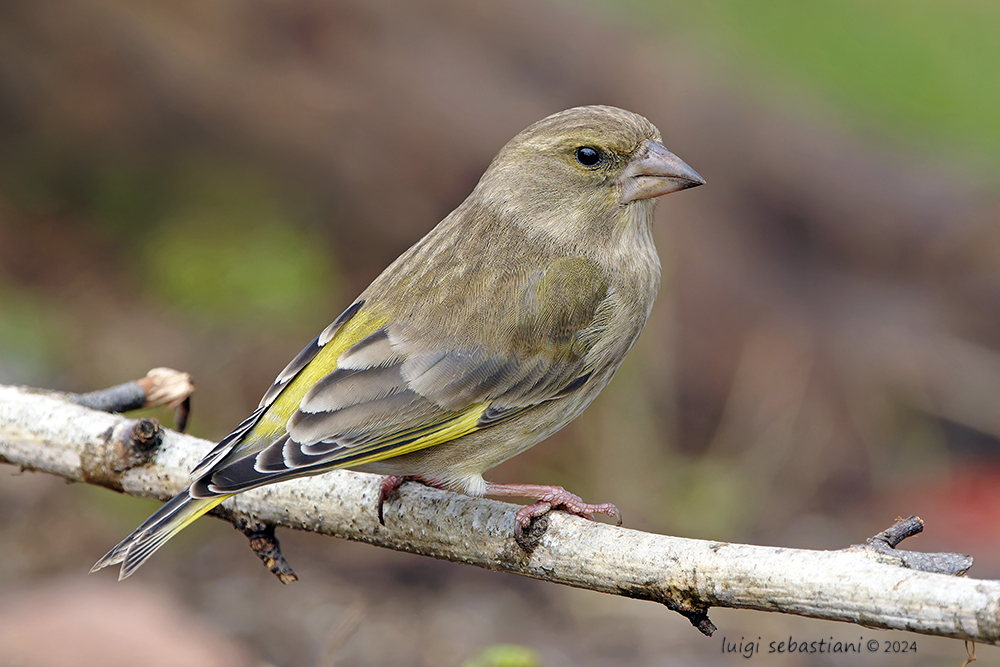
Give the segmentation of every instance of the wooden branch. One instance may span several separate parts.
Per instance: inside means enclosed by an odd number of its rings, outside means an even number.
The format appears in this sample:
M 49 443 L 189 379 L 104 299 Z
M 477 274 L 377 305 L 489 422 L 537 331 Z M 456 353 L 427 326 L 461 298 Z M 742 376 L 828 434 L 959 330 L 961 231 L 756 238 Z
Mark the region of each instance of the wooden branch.
M 294 577 L 280 555 L 271 526 L 290 527 L 613 594 L 659 602 L 683 614 L 708 635 L 714 629 L 706 614 L 711 606 L 773 611 L 1000 645 L 1000 582 L 920 571 L 914 566 L 963 572 L 972 560 L 952 554 L 933 554 L 928 561 L 894 549 L 902 538 L 919 530 L 919 520 L 909 520 L 871 539 L 871 543 L 836 551 L 810 551 L 667 537 L 591 522 L 556 511 L 542 518 L 548 527 L 534 526 L 538 544 L 529 555 L 512 540 L 516 506 L 406 483 L 385 505 L 385 526 L 380 524 L 375 510 L 381 477 L 343 471 L 291 481 L 240 494 L 221 505 L 221 514 L 258 542 L 257 551 L 272 569 Z M 214 444 L 111 414 L 96 412 L 43 392 L 0 385 L 0 462 L 112 488 L 136 496 L 167 499 L 185 487 L 190 469 Z M 122 455 L 122 444 L 137 436 L 143 444 L 162 437 L 162 443 L 144 456 Z M 146 464 L 127 467 L 145 458 Z

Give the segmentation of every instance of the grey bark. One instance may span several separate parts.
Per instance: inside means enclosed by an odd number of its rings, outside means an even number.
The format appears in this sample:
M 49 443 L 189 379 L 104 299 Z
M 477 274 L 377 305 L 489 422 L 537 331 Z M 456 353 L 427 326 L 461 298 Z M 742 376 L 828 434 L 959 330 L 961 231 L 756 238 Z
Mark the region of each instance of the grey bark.
M 532 553 L 526 553 L 512 539 L 516 506 L 406 483 L 385 505 L 385 526 L 379 523 L 376 511 L 380 477 L 345 470 L 248 491 L 225 502 L 222 515 L 238 525 L 290 527 L 622 596 L 658 601 L 685 615 L 706 634 L 714 629 L 705 614 L 711 606 L 763 610 L 996 644 L 1000 643 L 1000 582 L 915 570 L 911 553 L 893 550 L 895 539 L 876 536 L 875 543 L 833 551 L 812 551 L 668 537 L 584 520 L 552 511 Z M 122 435 L 142 431 L 148 446 L 150 434 L 130 419 L 85 408 L 50 393 L 0 385 L 0 462 L 112 488 L 131 495 L 166 500 L 187 486 L 188 472 L 214 443 L 164 429 L 161 443 L 139 459 L 115 458 Z M 928 562 L 948 562 L 943 571 L 965 570 L 972 560 L 940 553 Z

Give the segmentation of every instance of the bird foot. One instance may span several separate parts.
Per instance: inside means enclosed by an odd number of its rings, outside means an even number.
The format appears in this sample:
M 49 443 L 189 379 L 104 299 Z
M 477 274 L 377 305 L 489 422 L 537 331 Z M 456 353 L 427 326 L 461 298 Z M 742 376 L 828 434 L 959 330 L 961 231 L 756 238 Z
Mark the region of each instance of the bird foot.
M 485 495 L 533 498 L 539 502 L 521 508 L 516 512 L 515 539 L 521 546 L 525 548 L 525 533 L 530 527 L 534 518 L 541 516 L 554 509 L 558 509 L 594 521 L 594 514 L 604 514 L 615 518 L 617 526 L 622 524 L 622 517 L 616 506 L 610 503 L 596 504 L 585 503 L 580 497 L 567 491 L 563 487 L 546 485 L 488 483 Z
M 379 494 L 377 502 L 377 514 L 379 522 L 382 526 L 385 526 L 384 515 L 384 503 L 407 479 L 406 477 L 397 475 L 389 475 L 384 477 L 379 486 Z
M 420 476 L 409 476 L 389 475 L 384 477 L 379 486 L 379 494 L 377 502 L 377 512 L 379 523 L 385 527 L 384 514 L 384 504 L 395 491 L 406 481 L 415 481 L 432 487 L 441 489 L 445 488 L 443 482 L 431 478 L 427 478 Z

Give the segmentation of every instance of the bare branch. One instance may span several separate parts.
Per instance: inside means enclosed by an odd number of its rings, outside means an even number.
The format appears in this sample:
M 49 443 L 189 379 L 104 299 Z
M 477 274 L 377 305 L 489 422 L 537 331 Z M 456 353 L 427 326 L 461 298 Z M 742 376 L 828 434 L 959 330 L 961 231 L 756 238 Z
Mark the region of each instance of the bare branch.
M 515 506 L 407 483 L 385 503 L 385 525 L 380 525 L 376 508 L 381 477 L 339 470 L 316 477 L 290 481 L 240 494 L 221 505 L 221 514 L 261 543 L 254 548 L 270 567 L 291 577 L 268 526 L 290 527 L 613 594 L 659 602 L 685 615 L 706 635 L 714 629 L 706 614 L 710 606 L 765 610 L 1000 645 L 1000 582 L 914 570 L 893 546 L 916 528 L 910 519 L 872 539 L 872 543 L 837 551 L 809 551 L 667 537 L 593 522 L 555 512 L 544 517 L 548 526 L 529 555 L 513 541 Z M 125 470 L 107 462 L 121 433 L 136 432 L 135 420 L 93 411 L 43 392 L 0 386 L 0 461 L 122 491 L 135 496 L 166 499 L 185 488 L 189 471 L 214 443 L 164 430 L 162 444 L 145 464 Z M 969 567 L 968 557 L 945 566 L 952 572 Z M 933 560 L 919 565 L 935 569 Z

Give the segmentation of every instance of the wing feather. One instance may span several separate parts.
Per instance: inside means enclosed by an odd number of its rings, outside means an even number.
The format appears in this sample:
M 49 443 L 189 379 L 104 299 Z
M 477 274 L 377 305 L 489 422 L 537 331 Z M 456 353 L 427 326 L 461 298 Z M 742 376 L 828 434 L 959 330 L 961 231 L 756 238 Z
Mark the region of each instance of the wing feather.
M 244 436 L 254 428 L 268 407 L 273 403 L 288 384 L 309 364 L 336 333 L 349 320 L 364 306 L 364 300 L 358 300 L 337 317 L 322 333 L 307 344 L 278 375 L 259 403 L 258 408 L 229 434 L 221 440 L 215 448 L 191 471 L 190 476 L 194 479 L 204 474 L 229 454 L 231 450 L 241 442 Z
M 581 388 L 591 376 L 586 353 L 601 334 L 593 329 L 603 321 L 599 314 L 610 298 L 607 286 L 587 260 L 562 258 L 546 270 L 527 273 L 515 293 L 495 296 L 523 304 L 514 322 L 497 322 L 490 335 L 507 337 L 506 343 L 455 344 L 469 339 L 453 332 L 415 327 L 405 318 L 393 322 L 365 309 L 361 300 L 318 337 L 282 372 L 262 402 L 257 415 L 209 466 L 199 466 L 203 475 L 192 487 L 192 495 L 228 494 L 284 479 L 341 467 L 359 466 L 433 446 L 504 421 L 542 402 L 557 399 Z

